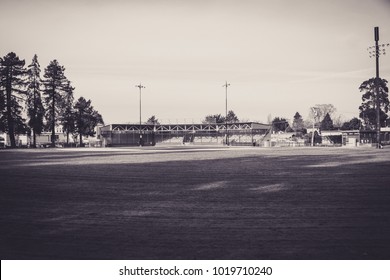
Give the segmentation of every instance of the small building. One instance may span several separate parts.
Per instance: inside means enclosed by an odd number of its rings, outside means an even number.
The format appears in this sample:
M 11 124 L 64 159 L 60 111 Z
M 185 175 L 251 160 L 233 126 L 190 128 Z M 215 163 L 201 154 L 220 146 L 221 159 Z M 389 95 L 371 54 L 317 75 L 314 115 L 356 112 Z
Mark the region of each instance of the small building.
M 321 145 L 337 146 L 337 145 L 341 146 L 342 144 L 342 138 L 343 132 L 339 130 L 332 130 L 330 131 L 320 131 L 321 139 Z
M 342 137 L 342 145 L 345 146 L 353 147 L 360 146 L 360 142 L 361 136 L 360 138 L 361 132 L 358 130 L 348 130 L 344 131 L 341 131 Z
M 29 143 L 29 139 L 28 135 L 24 134 L 16 134 L 15 137 L 15 142 L 17 147 L 27 147 Z M 4 148 L 8 146 L 10 146 L 10 138 L 8 134 L 8 133 L 0 131 L 0 148 Z
M 374 130 L 345 130 L 347 131 L 342 131 L 342 140 L 343 145 L 348 146 L 376 146 L 377 142 L 377 132 Z M 382 127 L 380 133 L 380 140 L 382 145 L 390 145 L 390 128 L 388 127 Z
M 0 131 L 0 148 L 5 148 L 6 146 L 7 137 L 6 133 Z

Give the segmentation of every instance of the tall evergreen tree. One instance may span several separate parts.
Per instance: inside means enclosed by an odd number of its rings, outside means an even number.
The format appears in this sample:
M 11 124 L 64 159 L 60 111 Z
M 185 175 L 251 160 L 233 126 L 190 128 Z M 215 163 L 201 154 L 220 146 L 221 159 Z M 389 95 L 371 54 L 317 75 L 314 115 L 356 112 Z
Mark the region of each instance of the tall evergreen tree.
M 46 115 L 47 123 L 47 127 L 51 132 L 51 144 L 53 148 L 55 145 L 55 129 L 59 119 L 63 110 L 63 106 L 64 102 L 62 101 L 66 93 L 65 91 L 68 81 L 64 73 L 65 68 L 59 64 L 57 60 L 52 60 L 49 64 L 45 69 L 44 77 L 45 79 L 43 82 L 45 87 L 44 92 L 44 102 L 45 100 L 47 114 Z
M 22 111 L 21 102 L 22 98 L 25 94 L 25 86 L 24 77 L 26 73 L 26 69 L 24 67 L 25 61 L 20 59 L 15 53 L 11 52 L 7 54 L 7 55 L 0 59 L 0 89 L 3 93 L 3 106 L 2 104 L 3 110 L 0 121 L 4 130 L 8 132 L 12 148 L 16 147 L 15 133 L 21 133 L 25 128 L 24 120 L 21 115 Z
M 75 105 L 76 126 L 76 130 L 79 135 L 79 142 L 81 147 L 83 144 L 82 140 L 82 136 L 92 136 L 96 135 L 94 130 L 98 124 L 104 124 L 102 117 L 91 105 L 91 101 L 81 97 L 77 101 Z
M 321 122 L 320 128 L 322 129 L 320 130 L 332 130 L 334 129 L 333 120 L 331 118 L 329 113 L 327 113 L 324 118 Z
M 5 122 L 1 121 L 1 118 L 2 120 L 5 113 L 6 104 L 5 101 L 5 91 L 0 82 L 0 131 L 5 131 Z M 1 75 L 0 78 L 1 80 Z
M 23 134 L 27 132 L 26 120 L 22 117 L 23 107 L 19 104 L 21 103 L 19 99 L 17 98 L 11 98 L 11 101 L 9 102 L 10 106 L 10 112 L 14 134 L 12 134 L 14 139 L 15 139 L 15 146 L 12 145 L 12 137 L 10 131 L 9 123 L 8 118 L 8 111 L 2 114 L 0 118 L 0 128 L 5 131 L 9 133 L 10 138 L 11 142 L 11 147 L 16 147 L 17 142 L 16 144 L 15 134 Z
M 74 102 L 73 92 L 75 88 L 71 86 L 71 82 L 70 84 L 69 80 L 64 89 L 65 94 L 61 104 L 62 110 L 60 118 L 60 119 L 63 129 L 67 136 L 67 144 L 69 144 L 69 134 L 75 132 L 75 114 L 73 100 Z
M 295 132 L 299 132 L 303 131 L 304 127 L 304 122 L 302 116 L 298 113 L 300 112 L 296 112 L 296 113 L 293 120 L 292 127 Z
M 40 72 L 41 72 L 40 67 L 38 60 L 37 55 L 34 55 L 32 62 L 28 67 L 27 74 L 27 114 L 29 118 L 28 124 L 32 131 L 33 135 L 33 147 L 36 147 L 36 135 L 38 135 L 42 132 L 44 125 L 44 110 L 41 97 L 42 81 L 41 83 Z
M 362 99 L 363 102 L 359 108 L 360 112 L 359 117 L 364 120 L 366 127 L 375 128 L 377 120 L 377 113 L 376 109 L 377 107 L 377 103 L 379 103 L 380 113 L 380 123 L 382 127 L 385 123 L 386 119 L 388 118 L 387 114 L 389 110 L 389 102 L 388 89 L 387 85 L 388 81 L 384 79 L 379 78 L 376 85 L 376 78 L 372 78 L 360 84 L 359 91 L 363 92 Z M 377 97 L 376 89 L 377 85 L 379 90 L 379 94 Z
M 5 107 L 5 97 L 3 87 L 2 89 L 0 84 L 0 112 L 4 112 L 3 111 Z

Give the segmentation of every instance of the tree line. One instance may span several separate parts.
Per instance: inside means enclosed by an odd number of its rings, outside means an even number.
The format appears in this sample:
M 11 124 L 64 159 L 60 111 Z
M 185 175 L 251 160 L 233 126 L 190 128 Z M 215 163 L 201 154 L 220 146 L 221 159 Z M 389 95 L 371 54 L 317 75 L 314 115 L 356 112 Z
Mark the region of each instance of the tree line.
M 337 129 L 346 130 L 356 130 L 360 129 L 369 130 L 373 130 L 376 128 L 377 112 L 377 106 L 379 106 L 380 123 L 381 127 L 388 126 L 390 125 L 388 113 L 389 111 L 389 100 L 387 83 L 389 82 L 385 79 L 379 78 L 380 79 L 372 78 L 365 81 L 359 86 L 359 91 L 363 93 L 361 98 L 362 102 L 359 108 L 359 117 L 354 117 L 348 121 L 335 125 L 332 115 L 336 112 L 336 108 L 331 104 L 318 104 L 314 106 L 315 110 L 315 116 L 313 111 L 310 116 L 311 121 L 304 121 L 300 113 L 297 111 L 293 118 L 292 124 L 290 125 L 287 119 L 278 117 L 274 118 L 271 123 L 274 131 L 301 132 L 306 133 L 305 127 L 309 127 L 308 122 L 315 122 L 315 126 L 321 130 L 333 130 Z
M 322 130 L 333 130 L 337 129 L 346 130 L 356 130 L 360 129 L 371 130 L 375 129 L 377 116 L 376 109 L 379 105 L 380 117 L 380 123 L 381 127 L 390 125 L 388 113 L 389 111 L 389 100 L 387 83 L 387 79 L 377 78 L 372 78 L 365 81 L 360 85 L 359 90 L 363 93 L 361 98 L 362 102 L 359 108 L 359 117 L 354 117 L 348 121 L 342 122 L 339 117 L 337 125 L 332 118 L 337 109 L 331 104 L 318 104 L 314 106 L 316 115 L 314 116 L 313 111 L 309 117 L 311 119 L 305 121 L 300 113 L 296 112 L 291 123 L 285 118 L 281 117 L 270 118 L 268 123 L 272 125 L 272 130 L 275 132 L 283 131 L 284 132 L 296 132 L 306 134 L 308 126 L 314 122 L 316 127 Z M 204 118 L 203 123 L 230 123 L 239 122 L 237 115 L 230 109 L 226 117 L 219 114 L 212 114 L 208 115 Z
M 20 59 L 15 53 L 11 52 L 0 58 L 0 130 L 9 133 L 11 147 L 16 147 L 15 134 L 32 134 L 32 147 L 36 147 L 36 136 L 45 131 L 51 131 L 51 145 L 55 146 L 56 135 L 55 131 L 56 127 L 61 126 L 63 131 L 67 136 L 67 144 L 71 135 L 77 135 L 82 146 L 82 136 L 91 136 L 95 134 L 94 129 L 97 124 L 103 124 L 103 118 L 93 107 L 90 100 L 80 97 L 75 103 L 73 94 L 75 89 L 65 74 L 65 68 L 56 60 L 51 61 L 44 70 L 43 79 L 41 77 L 41 71 L 37 55 L 34 55 L 31 63 L 25 68 L 25 60 Z M 380 122 L 381 126 L 387 125 L 389 106 L 387 80 L 379 78 L 371 78 L 360 85 L 359 89 L 362 93 L 362 102 L 359 108 L 359 118 L 355 117 L 339 126 L 335 126 L 331 116 L 337 109 L 331 104 L 317 104 L 315 114 L 310 117 L 321 130 L 331 130 L 340 128 L 344 130 L 357 129 L 376 129 L 377 105 L 380 109 Z M 295 113 L 291 126 L 285 117 L 275 117 L 270 123 L 274 131 L 290 131 L 306 133 L 305 128 L 309 125 L 303 119 L 299 112 Z M 226 116 L 219 114 L 212 114 L 205 116 L 203 123 L 230 123 L 239 122 L 238 116 L 231 109 Z M 159 124 L 158 119 L 154 115 L 146 122 L 152 124 Z M 27 120 L 23 116 L 23 112 L 26 112 Z
M 95 134 L 94 129 L 97 124 L 103 124 L 103 118 L 93 107 L 90 100 L 80 97 L 75 103 L 73 94 L 75 89 L 65 74 L 65 67 L 59 64 L 57 60 L 50 61 L 49 65 L 44 70 L 43 78 L 42 80 L 40 66 L 37 55 L 32 58 L 32 62 L 25 68 L 25 60 L 20 59 L 15 53 L 11 52 L 0 59 L 0 130 L 7 132 L 10 138 L 10 144 L 12 148 L 16 147 L 15 134 L 32 134 L 32 147 L 36 147 L 36 136 L 45 131 L 51 131 L 51 146 L 55 147 L 56 135 L 55 129 L 59 126 L 62 127 L 63 131 L 67 136 L 67 144 L 69 144 L 69 138 L 70 134 L 79 136 L 80 145 L 82 145 L 82 136 L 92 136 Z M 26 112 L 27 120 L 23 116 L 23 112 Z

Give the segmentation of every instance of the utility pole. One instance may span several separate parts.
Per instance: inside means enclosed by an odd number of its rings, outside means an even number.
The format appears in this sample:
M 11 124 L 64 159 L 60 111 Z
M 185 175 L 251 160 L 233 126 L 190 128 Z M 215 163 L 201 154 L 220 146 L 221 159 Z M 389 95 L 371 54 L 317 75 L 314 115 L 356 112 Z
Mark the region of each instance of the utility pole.
M 228 86 L 229 86 L 231 85 L 227 83 L 227 80 L 223 86 L 224 88 L 225 86 L 225 130 L 226 138 L 225 142 L 226 140 L 226 145 L 229 145 L 228 130 L 227 113 L 227 109 L 228 105 L 227 100 L 227 92 Z
M 376 110 L 376 121 L 377 143 L 377 148 L 381 148 L 380 139 L 380 110 L 381 112 L 380 105 L 380 86 L 379 65 L 379 57 L 382 53 L 384 55 L 386 54 L 385 47 L 390 45 L 390 44 L 385 44 L 379 45 L 379 27 L 375 27 L 374 32 L 375 46 L 370 47 L 368 48 L 370 56 L 371 57 L 375 56 L 376 64 L 375 90 L 376 92 L 376 100 L 375 104 Z M 369 50 L 372 49 L 374 50 Z
M 377 147 L 379 150 L 380 146 L 380 110 L 379 91 L 379 44 L 378 46 L 379 38 L 379 27 L 375 27 L 374 29 L 375 41 L 376 61 L 376 76 L 375 80 L 376 98 L 376 106 L 377 122 L 376 126 L 377 134 Z
M 141 84 L 134 86 L 139 88 L 139 138 L 140 136 L 139 141 L 139 146 L 143 146 L 142 136 L 141 131 L 142 120 L 141 115 L 142 117 L 141 109 L 142 111 L 141 102 L 141 92 L 142 88 L 145 88 L 145 86 L 144 86 L 140 83 Z
M 311 109 L 313 113 L 313 121 L 312 134 L 311 145 L 313 148 L 314 144 L 314 140 L 315 128 L 315 123 L 318 116 L 318 108 L 316 107 L 312 107 Z

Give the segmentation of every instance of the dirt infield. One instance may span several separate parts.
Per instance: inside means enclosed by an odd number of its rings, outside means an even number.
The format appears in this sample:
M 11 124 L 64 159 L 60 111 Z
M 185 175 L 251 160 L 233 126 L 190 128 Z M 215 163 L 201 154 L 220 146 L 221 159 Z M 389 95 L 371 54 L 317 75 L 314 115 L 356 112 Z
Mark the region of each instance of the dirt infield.
M 356 148 L 231 148 L 230 147 L 149 147 L 145 148 L 0 150 L 0 258 L 5 259 L 390 259 L 390 148 L 381 150 Z

